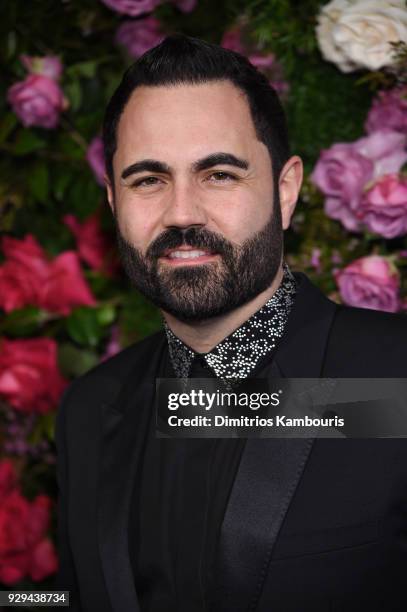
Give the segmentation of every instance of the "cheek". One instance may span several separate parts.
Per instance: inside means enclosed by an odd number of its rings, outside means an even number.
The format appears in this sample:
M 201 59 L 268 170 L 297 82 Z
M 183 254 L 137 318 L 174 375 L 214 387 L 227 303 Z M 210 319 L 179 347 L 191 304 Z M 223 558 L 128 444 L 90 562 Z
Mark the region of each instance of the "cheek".
M 247 239 L 251 237 L 265 226 L 269 220 L 272 211 L 271 204 L 268 207 L 264 206 L 260 206 L 258 202 L 251 202 L 244 205 L 240 202 L 241 206 L 234 206 L 229 208 L 222 217 L 214 216 L 212 226 L 214 230 L 224 235 L 229 240 L 237 244 L 241 244 Z
M 156 219 L 155 221 L 148 209 L 137 209 L 133 206 L 122 205 L 118 207 L 118 222 L 120 230 L 123 236 L 129 243 L 143 251 L 150 243 L 154 236 L 156 224 Z

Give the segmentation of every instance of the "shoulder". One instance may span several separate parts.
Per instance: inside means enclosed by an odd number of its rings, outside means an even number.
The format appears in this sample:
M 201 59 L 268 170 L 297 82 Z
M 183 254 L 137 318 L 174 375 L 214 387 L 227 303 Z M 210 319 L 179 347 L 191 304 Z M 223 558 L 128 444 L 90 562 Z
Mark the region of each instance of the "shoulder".
M 153 358 L 165 343 L 165 334 L 162 330 L 126 348 L 107 360 L 100 363 L 85 374 L 74 380 L 65 391 L 62 404 L 79 403 L 89 405 L 102 401 L 107 403 L 113 401 L 132 372 L 144 373 Z
M 335 318 L 330 332 L 330 356 L 333 362 L 342 363 L 347 362 L 352 372 L 361 371 L 362 377 L 364 366 L 372 374 L 367 375 L 403 377 L 407 375 L 407 315 L 402 313 L 391 313 L 369 309 L 338 305 Z

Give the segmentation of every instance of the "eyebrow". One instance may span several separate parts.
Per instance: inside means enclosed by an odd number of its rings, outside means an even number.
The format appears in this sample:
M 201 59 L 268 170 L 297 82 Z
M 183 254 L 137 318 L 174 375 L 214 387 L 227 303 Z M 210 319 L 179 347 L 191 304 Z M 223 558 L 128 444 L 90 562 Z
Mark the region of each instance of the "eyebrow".
M 240 168 L 246 170 L 249 168 L 249 164 L 247 160 L 242 159 L 230 153 L 222 152 L 218 152 L 209 155 L 193 163 L 191 166 L 193 172 L 197 172 L 208 169 L 217 165 L 228 165 Z M 149 159 L 145 159 L 134 163 L 124 169 L 121 175 L 121 179 L 125 179 L 130 175 L 147 171 L 167 174 L 171 174 L 171 167 L 167 164 L 158 160 Z

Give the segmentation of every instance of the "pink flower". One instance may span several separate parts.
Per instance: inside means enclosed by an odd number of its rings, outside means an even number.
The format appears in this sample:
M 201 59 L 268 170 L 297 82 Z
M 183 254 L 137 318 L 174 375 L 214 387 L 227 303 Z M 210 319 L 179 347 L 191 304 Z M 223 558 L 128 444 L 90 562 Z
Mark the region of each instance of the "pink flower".
M 389 174 L 382 177 L 365 193 L 362 199 L 360 209 L 360 215 L 363 222 L 370 231 L 378 234 L 387 238 L 392 238 L 403 235 L 407 233 L 407 177 L 400 176 L 396 174 Z
M 50 311 L 62 314 L 69 314 L 74 306 L 95 304 L 95 300 L 88 286 L 81 270 L 77 253 L 69 251 L 62 253 L 52 260 L 48 259 L 42 249 L 33 236 L 29 235 L 20 240 L 5 236 L 2 245 L 6 260 L 4 264 L 0 266 L 0 307 L 7 312 L 29 305 L 35 305 Z
M 117 43 L 124 46 L 131 57 L 137 58 L 153 47 L 159 44 L 165 36 L 161 30 L 161 24 L 156 18 L 149 16 L 133 21 L 126 21 L 121 24 L 117 31 L 115 39 Z
M 104 361 L 117 354 L 121 350 L 120 337 L 120 331 L 118 325 L 113 325 L 110 338 L 106 346 L 104 354 L 102 356 L 100 361 Z
M 244 34 L 244 29 L 242 32 L 242 26 L 239 24 L 225 32 L 221 41 L 221 46 L 225 48 L 239 53 L 243 55 L 246 53 L 247 44 L 241 39 Z
M 336 143 L 331 148 L 322 151 L 319 159 L 309 179 L 325 194 L 324 211 L 328 217 L 341 221 L 345 228 L 351 231 L 359 231 L 361 227 L 360 221 L 355 214 L 364 186 L 373 177 L 373 162 L 357 151 L 352 143 Z
M 314 248 L 312 251 L 310 261 L 311 266 L 314 267 L 319 273 L 321 270 L 321 260 L 320 262 L 321 250 L 318 248 Z
M 4 463 L 9 464 L 6 469 L 11 470 L 15 485 L 0 501 L 0 582 L 6 585 L 13 585 L 27 577 L 35 581 L 40 581 L 56 572 L 58 564 L 56 553 L 53 545 L 47 535 L 50 525 L 51 499 L 45 495 L 39 495 L 31 502 L 23 497 L 17 483 L 17 479 L 14 467 L 6 459 L 0 462 L 0 472 Z
M 246 18 L 241 18 L 237 24 L 224 33 L 221 43 L 222 47 L 239 53 L 246 56 L 253 65 L 267 77 L 272 87 L 281 95 L 287 94 L 290 85 L 284 80 L 282 67 L 273 53 L 264 53 L 250 41 L 248 24 Z
M 100 137 L 95 136 L 88 147 L 86 154 L 86 158 L 91 168 L 98 183 L 102 186 L 104 186 L 105 165 L 103 141 Z
M 389 128 L 395 131 L 401 132 L 407 134 L 407 86 L 381 91 L 374 100 L 365 124 L 365 128 L 368 133 L 374 132 L 384 128 Z
M 40 74 L 56 81 L 58 81 L 62 75 L 63 67 L 59 58 L 55 56 L 48 56 L 42 57 L 23 55 L 21 57 L 21 61 L 29 73 L 34 74 Z
M 407 154 L 406 147 L 407 139 L 405 135 L 388 129 L 382 129 L 372 133 L 368 136 L 355 141 L 353 145 L 357 152 L 373 162 L 374 166 L 373 171 L 373 177 L 374 179 L 384 174 L 397 173 L 407 160 Z
M 197 0 L 173 0 L 173 4 L 181 11 L 185 13 L 188 13 L 193 11 L 197 4 Z
M 112 244 L 108 237 L 102 231 L 100 225 L 99 214 L 95 213 L 87 218 L 82 224 L 72 215 L 66 215 L 63 219 L 64 223 L 69 227 L 76 238 L 79 255 L 90 267 L 96 270 L 101 270 L 107 273 L 113 273 L 115 267 L 112 261 Z
M 358 202 L 364 186 L 372 177 L 373 173 L 373 163 L 370 159 L 358 152 L 353 143 L 338 143 L 333 145 L 330 149 L 323 150 L 310 178 L 313 183 L 326 195 L 341 199 L 347 202 L 351 208 L 355 208 Z
M 341 221 L 345 228 L 351 231 L 360 231 L 362 226 L 359 208 L 364 189 L 368 182 L 385 173 L 397 172 L 407 159 L 407 153 L 404 149 L 406 139 L 404 135 L 386 129 L 375 132 L 352 143 L 336 143 L 331 148 L 322 151 L 319 159 L 310 177 L 311 181 L 327 196 L 324 203 L 324 212 L 331 218 Z
M 65 110 L 68 106 L 68 102 L 58 84 L 52 79 L 46 76 L 35 74 L 30 74 L 22 81 L 16 83 L 10 87 L 7 93 L 7 100 L 25 127 L 36 126 L 47 128 L 55 128 L 58 124 L 61 111 Z
M 268 78 L 269 82 L 279 95 L 283 96 L 289 92 L 289 84 L 284 80 L 282 67 L 276 59 L 275 55 L 273 53 L 261 54 L 257 52 L 248 56 L 249 61 Z
M 387 258 L 377 255 L 370 255 L 356 260 L 341 270 L 334 272 L 334 276 L 338 286 L 343 302 L 351 306 L 359 307 L 390 312 L 397 312 L 400 308 L 400 298 L 399 293 L 400 283 L 398 271 Z
M 60 374 L 57 363 L 57 344 L 52 338 L 35 338 L 14 340 L 2 339 L 0 343 L 0 394 L 16 409 L 23 412 L 33 412 L 44 414 L 56 408 L 62 392 L 67 383 Z
M 139 15 L 153 11 L 156 6 L 160 4 L 161 0 L 101 0 L 105 5 L 116 12 L 132 16 L 133 17 L 139 16 Z
M 0 505 L 3 500 L 12 490 L 16 488 L 17 484 L 17 475 L 15 471 L 14 466 L 11 460 L 5 459 L 0 460 Z

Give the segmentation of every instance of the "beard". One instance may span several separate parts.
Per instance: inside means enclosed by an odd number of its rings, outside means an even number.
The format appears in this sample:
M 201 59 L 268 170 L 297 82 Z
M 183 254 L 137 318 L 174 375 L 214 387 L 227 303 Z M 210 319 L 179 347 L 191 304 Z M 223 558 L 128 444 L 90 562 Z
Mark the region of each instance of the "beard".
M 116 221 L 116 236 L 121 260 L 127 275 L 135 288 L 156 306 L 183 322 L 198 322 L 225 314 L 245 304 L 269 287 L 277 274 L 282 259 L 283 247 L 283 232 L 279 197 L 275 194 L 273 211 L 270 219 L 262 229 L 239 245 L 234 244 L 227 240 L 220 234 L 201 228 L 192 227 L 185 229 L 172 228 L 167 230 L 151 243 L 144 255 L 124 239 Z M 163 265 L 159 266 L 158 258 L 162 256 L 167 249 L 173 249 L 185 245 L 199 249 L 207 249 L 219 255 L 216 261 L 201 264 L 172 267 Z

